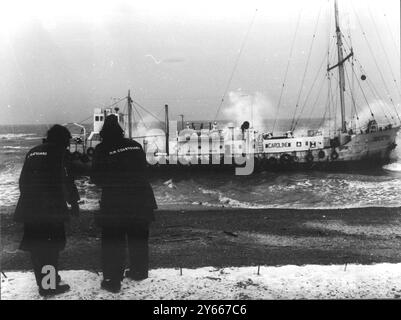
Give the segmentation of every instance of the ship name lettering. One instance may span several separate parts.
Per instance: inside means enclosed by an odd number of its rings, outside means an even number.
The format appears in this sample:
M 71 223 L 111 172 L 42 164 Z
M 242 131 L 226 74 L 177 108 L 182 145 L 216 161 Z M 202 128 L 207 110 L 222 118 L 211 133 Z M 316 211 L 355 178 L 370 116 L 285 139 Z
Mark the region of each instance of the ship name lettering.
M 291 147 L 291 143 L 286 143 L 282 142 L 284 143 L 270 143 L 266 144 L 266 148 L 286 148 Z

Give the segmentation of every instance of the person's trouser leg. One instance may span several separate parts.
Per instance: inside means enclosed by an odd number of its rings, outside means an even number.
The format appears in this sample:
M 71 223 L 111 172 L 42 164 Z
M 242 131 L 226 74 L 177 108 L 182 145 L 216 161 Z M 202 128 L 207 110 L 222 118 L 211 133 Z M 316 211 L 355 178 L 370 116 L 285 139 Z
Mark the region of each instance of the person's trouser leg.
M 59 250 L 55 248 L 48 248 L 45 244 L 42 248 L 36 248 L 31 250 L 31 259 L 34 271 L 36 282 L 39 287 L 43 289 L 42 284 L 43 277 L 46 276 L 48 271 L 42 272 L 44 266 L 51 266 L 54 268 L 56 277 L 55 281 L 56 285 L 60 282 L 60 277 L 58 274 L 58 266 Z
M 149 223 L 145 222 L 146 223 L 140 223 L 134 224 L 128 227 L 127 233 L 128 237 L 129 260 L 130 266 L 130 273 L 132 277 L 143 278 L 148 278 L 149 258 L 149 249 L 148 245 L 149 233 Z
M 125 262 L 125 232 L 121 228 L 115 227 L 110 227 L 106 226 L 102 228 L 102 232 L 101 247 L 102 251 L 101 255 L 103 274 L 103 279 L 109 279 L 115 281 L 121 281 L 123 278 Z
M 60 283 L 60 278 L 58 274 L 58 263 L 59 253 L 65 246 L 66 239 L 64 225 L 63 223 L 58 223 L 40 222 L 41 221 L 33 223 L 24 223 L 24 235 L 21 242 L 20 249 L 31 252 L 31 259 L 35 275 L 36 281 L 40 288 L 43 277 L 47 274 L 42 274 L 43 268 L 44 266 L 49 265 L 54 267 L 56 274 L 56 284 Z

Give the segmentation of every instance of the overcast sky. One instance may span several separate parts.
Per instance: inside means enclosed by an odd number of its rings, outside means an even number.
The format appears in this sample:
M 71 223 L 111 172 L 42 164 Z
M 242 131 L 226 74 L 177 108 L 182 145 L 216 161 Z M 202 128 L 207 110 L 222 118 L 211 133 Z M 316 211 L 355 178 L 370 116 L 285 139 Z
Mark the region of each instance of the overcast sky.
M 164 104 L 169 104 L 172 119 L 183 113 L 191 119 L 214 119 L 222 97 L 228 88 L 223 110 L 231 105 L 233 95 L 262 97 L 270 113 L 278 103 L 291 46 L 299 17 L 299 26 L 282 101 L 279 117 L 291 117 L 299 95 L 299 91 L 315 28 L 317 30 L 301 101 L 303 101 L 327 50 L 329 29 L 333 37 L 333 2 L 326 0 L 304 0 L 224 1 L 218 0 L 176 1 L 103 1 L 72 1 L 32 1 L 0 0 L 0 124 L 39 123 L 62 123 L 81 120 L 91 115 L 94 108 L 109 104 L 116 98 L 125 96 L 130 88 L 134 99 L 161 117 Z M 399 49 L 400 27 L 400 0 L 339 0 L 343 30 L 347 35 L 351 32 L 355 51 L 372 81 L 380 80 L 368 46 L 358 25 L 361 21 L 376 58 L 388 80 L 388 88 L 398 104 L 400 99 L 391 71 L 400 85 Z M 323 101 L 314 114 L 318 116 L 324 112 Z M 242 43 L 245 47 L 235 68 Z M 382 39 L 377 38 L 375 23 Z M 225 113 L 221 112 L 219 116 L 224 119 Z M 249 37 L 244 40 L 249 28 Z M 387 53 L 381 48 L 382 43 Z M 264 116 L 275 116 L 268 113 Z

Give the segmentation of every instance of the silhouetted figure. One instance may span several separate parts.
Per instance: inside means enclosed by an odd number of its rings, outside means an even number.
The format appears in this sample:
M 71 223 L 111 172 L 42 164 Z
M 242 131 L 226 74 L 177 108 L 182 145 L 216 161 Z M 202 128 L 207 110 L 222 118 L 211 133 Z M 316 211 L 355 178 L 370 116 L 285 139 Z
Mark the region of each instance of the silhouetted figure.
M 33 148 L 27 153 L 19 180 L 20 196 L 15 213 L 15 221 L 24 223 L 24 233 L 20 249 L 30 252 L 36 280 L 41 295 L 49 295 L 61 293 L 69 290 L 69 286 L 62 283 L 58 271 L 58 262 L 59 252 L 65 248 L 66 240 L 64 224 L 69 218 L 70 214 L 79 214 L 79 208 L 78 204 L 79 196 L 73 178 L 69 173 L 68 153 L 67 149 L 71 136 L 69 130 L 60 125 L 54 125 L 47 133 L 47 137 L 42 144 Z M 42 281 L 49 272 L 44 270 L 46 266 L 52 266 L 56 276 L 56 286 L 49 288 Z M 71 205 L 71 210 L 68 209 L 67 203 Z
M 250 127 L 250 123 L 247 121 L 246 121 L 241 125 L 241 130 L 243 135 L 246 129 L 247 131 Z
M 129 258 L 129 269 L 126 274 L 130 279 L 141 280 L 148 277 L 148 249 L 149 225 L 154 219 L 153 210 L 157 208 L 152 188 L 146 178 L 146 156 L 140 144 L 135 141 L 124 138 L 123 131 L 119 125 L 117 119 L 114 115 L 109 115 L 105 120 L 103 127 L 100 133 L 102 141 L 95 149 L 92 166 L 91 180 L 102 188 L 101 209 L 96 219 L 102 230 L 101 242 L 102 248 L 102 261 L 103 275 L 102 288 L 114 292 L 119 292 L 121 285 L 121 281 L 124 277 L 126 241 L 128 242 Z

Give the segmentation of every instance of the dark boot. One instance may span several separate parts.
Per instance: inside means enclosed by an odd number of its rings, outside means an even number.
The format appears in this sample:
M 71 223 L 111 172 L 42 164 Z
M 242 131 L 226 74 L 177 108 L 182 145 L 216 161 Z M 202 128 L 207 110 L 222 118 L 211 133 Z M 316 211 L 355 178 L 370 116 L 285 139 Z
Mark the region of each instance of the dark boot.
M 62 294 L 69 291 L 70 290 L 70 286 L 68 284 L 64 284 L 61 283 L 57 284 L 56 289 L 44 289 L 40 287 L 39 289 L 39 293 L 40 295 L 45 297 L 47 296 L 51 296 L 55 295 Z
M 139 281 L 143 280 L 148 278 L 148 272 L 147 270 L 141 271 L 137 271 L 129 269 L 125 271 L 125 277 L 126 277 L 132 280 Z
M 121 288 L 121 284 L 120 281 L 116 280 L 106 279 L 101 282 L 101 288 L 108 291 L 113 293 L 117 293 L 119 292 Z

